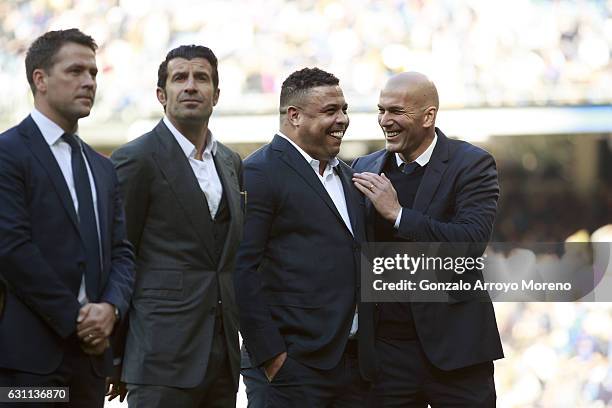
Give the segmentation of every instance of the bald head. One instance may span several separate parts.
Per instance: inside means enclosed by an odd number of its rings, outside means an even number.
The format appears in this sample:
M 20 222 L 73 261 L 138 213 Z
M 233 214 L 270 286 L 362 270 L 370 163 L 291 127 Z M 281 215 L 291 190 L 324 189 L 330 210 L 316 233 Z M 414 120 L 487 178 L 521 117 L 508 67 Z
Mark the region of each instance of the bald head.
M 392 76 L 381 91 L 378 106 L 379 112 L 378 119 L 386 139 L 386 146 L 388 151 L 397 153 L 407 162 L 413 161 L 426 150 L 433 140 L 435 135 L 435 121 L 439 104 L 437 89 L 432 81 L 426 76 L 417 72 L 406 72 Z
M 413 101 L 416 106 L 425 109 L 431 106 L 439 109 L 439 102 L 438 93 L 435 84 L 425 75 L 415 71 L 400 73 L 392 76 L 387 82 L 382 91 L 396 91 L 405 93 L 409 100 Z

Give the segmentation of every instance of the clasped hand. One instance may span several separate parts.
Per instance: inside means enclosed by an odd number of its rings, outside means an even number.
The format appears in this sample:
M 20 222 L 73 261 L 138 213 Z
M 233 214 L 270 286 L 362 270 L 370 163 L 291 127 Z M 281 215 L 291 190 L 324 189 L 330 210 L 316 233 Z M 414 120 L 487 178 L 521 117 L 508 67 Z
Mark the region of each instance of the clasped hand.
M 77 335 L 80 340 L 81 349 L 87 354 L 94 355 L 101 355 L 110 346 L 109 337 L 111 335 L 115 322 L 114 306 L 108 303 L 88 303 L 81 307 L 77 320 Z

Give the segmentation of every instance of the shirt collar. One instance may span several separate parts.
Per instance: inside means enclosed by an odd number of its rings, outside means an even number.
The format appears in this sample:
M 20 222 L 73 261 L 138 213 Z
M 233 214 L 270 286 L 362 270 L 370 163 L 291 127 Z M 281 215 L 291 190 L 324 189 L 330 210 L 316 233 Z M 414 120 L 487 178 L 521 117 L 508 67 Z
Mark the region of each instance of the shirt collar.
M 318 173 L 319 160 L 313 158 L 291 139 L 280 131 L 278 131 L 277 134 L 288 141 L 304 158 L 316 171 Z M 339 163 L 338 157 L 334 157 L 328 162 L 327 167 L 330 168 L 335 168 Z
M 58 142 L 65 132 L 62 128 L 35 108 L 34 108 L 30 115 L 41 132 L 43 137 L 50 147 Z
M 427 149 L 418 157 L 414 161 L 422 167 L 428 164 L 430 160 L 438 138 L 436 132 L 432 141 Z M 399 168 L 404 162 L 398 153 L 395 153 L 396 163 Z
M 188 139 L 179 131 L 174 126 L 168 118 L 164 115 L 163 121 L 175 138 L 187 158 L 195 158 L 196 149 L 193 143 Z M 216 155 L 217 147 L 217 141 L 210 130 L 208 132 L 207 143 L 203 152 L 203 156 L 209 154 Z

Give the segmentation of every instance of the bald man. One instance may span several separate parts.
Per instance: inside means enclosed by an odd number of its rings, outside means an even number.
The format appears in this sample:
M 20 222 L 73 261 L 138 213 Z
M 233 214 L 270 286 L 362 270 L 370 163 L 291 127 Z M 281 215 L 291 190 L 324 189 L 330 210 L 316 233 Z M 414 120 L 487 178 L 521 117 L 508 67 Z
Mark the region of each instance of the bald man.
M 408 72 L 391 77 L 380 94 L 378 120 L 386 140 L 386 148 L 355 160 L 353 183 L 366 196 L 367 228 L 368 241 L 387 242 L 467 242 L 475 244 L 470 256 L 480 256 L 490 238 L 497 207 L 499 192 L 495 162 L 489 153 L 466 142 L 448 139 L 435 125 L 439 104 L 437 88 L 424 74 Z M 485 292 L 477 298 L 468 296 L 445 303 L 379 303 L 376 336 L 376 349 L 379 357 L 381 372 L 374 390 L 374 407 L 446 407 L 450 406 L 473 407 L 494 407 L 496 399 L 492 361 L 504 357 L 492 306 Z M 482 272 L 471 270 L 462 275 L 482 280 Z

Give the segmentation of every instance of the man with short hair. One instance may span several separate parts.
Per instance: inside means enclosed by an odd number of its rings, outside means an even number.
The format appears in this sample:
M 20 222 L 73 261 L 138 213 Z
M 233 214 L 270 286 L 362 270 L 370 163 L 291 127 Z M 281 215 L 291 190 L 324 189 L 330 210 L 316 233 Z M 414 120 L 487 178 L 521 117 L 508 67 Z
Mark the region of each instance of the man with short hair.
M 360 243 L 365 238 L 362 198 L 351 182 L 352 169 L 336 158 L 349 122 L 344 96 L 336 76 L 316 68 L 306 68 L 291 74 L 282 84 L 280 99 L 280 130 L 272 141 L 245 160 L 245 187 L 248 195 L 245 233 L 238 253 L 235 280 L 241 330 L 252 367 L 263 372 L 269 381 L 265 398 L 268 407 L 364 407 L 374 372 L 372 308 L 359 302 L 359 271 Z
M 154 129 L 115 151 L 111 158 L 116 165 L 125 202 L 128 237 L 134 246 L 136 255 L 136 282 L 123 355 L 122 380 L 128 384 L 128 403 L 130 407 L 234 407 L 238 387 L 239 361 L 238 321 L 232 279 L 235 255 L 242 232 L 243 212 L 241 197 L 242 167 L 240 156 L 216 140 L 209 128 L 209 119 L 220 95 L 216 56 L 205 46 L 184 45 L 170 51 L 158 69 L 157 97 L 166 113 Z M 110 397 L 126 395 L 116 378 Z
M 76 29 L 49 31 L 36 39 L 29 48 L 25 61 L 27 77 L 34 96 L 34 108 L 31 114 L 18 125 L 0 135 L 0 277 L 5 289 L 4 309 L 0 315 L 0 387 L 30 386 L 35 387 L 69 387 L 69 407 L 103 407 L 106 378 L 113 364 L 108 342 L 116 324 L 127 313 L 133 284 L 133 255 L 127 239 L 117 178 L 112 163 L 89 147 L 78 135 L 78 120 L 89 115 L 95 99 L 97 70 L 95 52 L 97 47 L 93 39 Z M 29 406 L 48 406 L 32 402 Z
M 479 257 L 489 241 L 496 212 L 499 189 L 494 159 L 489 153 L 466 142 L 448 139 L 435 125 L 439 105 L 436 87 L 425 75 L 409 71 L 391 77 L 380 93 L 378 121 L 386 137 L 386 149 L 358 158 L 353 164 L 355 185 L 366 197 L 368 241 L 389 242 L 433 242 L 474 243 L 469 247 L 477 249 L 470 256 Z M 473 298 L 455 299 L 452 303 L 379 303 L 376 348 L 380 361 L 381 372 L 373 391 L 374 407 L 446 407 L 450 406 L 493 407 L 496 399 L 492 361 L 504 357 L 491 302 L 487 294 L 475 293 Z M 470 269 L 463 277 L 482 280 L 482 272 Z

